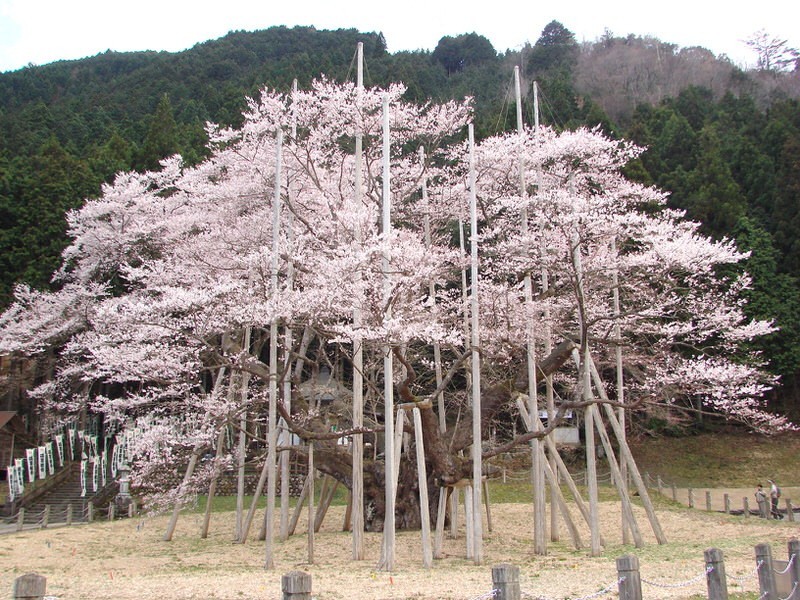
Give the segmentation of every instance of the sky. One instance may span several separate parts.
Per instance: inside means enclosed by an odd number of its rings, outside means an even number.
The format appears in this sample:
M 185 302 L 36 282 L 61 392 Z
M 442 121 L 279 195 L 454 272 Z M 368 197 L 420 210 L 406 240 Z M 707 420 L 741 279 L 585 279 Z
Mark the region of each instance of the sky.
M 424 49 L 433 50 L 441 37 L 475 32 L 488 38 L 498 52 L 522 47 L 526 42 L 534 44 L 546 25 L 555 19 L 575 34 L 577 41 L 595 41 L 607 30 L 617 36 L 651 36 L 682 47 L 703 46 L 717 55 L 724 54 L 740 66 L 754 66 L 757 56 L 743 42 L 762 29 L 771 36 L 787 40 L 789 47 L 800 47 L 800 4 L 797 0 L 774 0 L 768 3 L 726 3 L 708 0 L 672 0 L 668 2 L 648 2 L 644 0 L 569 0 L 544 2 L 527 0 L 403 0 L 392 2 L 377 0 L 258 0 L 37 0 L 0 0 L 0 72 L 19 69 L 29 64 L 40 65 L 63 59 L 78 59 L 110 50 L 119 52 L 150 50 L 180 51 L 235 30 L 257 30 L 279 25 L 312 25 L 319 29 L 355 28 L 365 32 L 384 32 L 389 52 Z

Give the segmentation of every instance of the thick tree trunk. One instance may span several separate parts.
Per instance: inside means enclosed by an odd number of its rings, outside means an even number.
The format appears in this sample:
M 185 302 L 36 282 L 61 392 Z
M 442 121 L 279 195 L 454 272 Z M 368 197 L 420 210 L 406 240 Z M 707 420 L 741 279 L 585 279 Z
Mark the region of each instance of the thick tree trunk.
M 472 462 L 470 456 L 460 456 L 459 452 L 471 445 L 471 419 L 464 419 L 459 426 L 442 433 L 432 398 L 407 404 L 419 408 L 421 419 L 428 475 L 428 492 L 430 498 L 438 498 L 438 491 L 440 487 L 453 485 L 472 476 Z M 415 456 L 411 453 L 401 458 L 395 513 L 397 528 L 419 528 L 421 523 L 418 483 Z M 374 461 L 371 456 L 364 456 L 364 481 L 365 529 L 369 531 L 379 531 L 383 528 L 385 504 L 385 482 L 384 461 Z M 318 470 L 336 479 L 348 488 L 352 490 L 352 456 L 345 446 L 339 445 L 335 439 L 315 442 L 315 463 Z M 527 382 L 519 381 L 512 384 L 494 386 L 483 390 L 481 417 L 486 426 L 506 404 L 514 400 L 520 388 L 526 388 Z M 567 341 L 557 346 L 550 355 L 539 363 L 538 368 L 542 379 L 558 370 L 570 356 L 574 343 Z M 323 429 L 310 425 L 310 429 L 319 432 Z M 401 392 L 404 399 L 409 397 Z

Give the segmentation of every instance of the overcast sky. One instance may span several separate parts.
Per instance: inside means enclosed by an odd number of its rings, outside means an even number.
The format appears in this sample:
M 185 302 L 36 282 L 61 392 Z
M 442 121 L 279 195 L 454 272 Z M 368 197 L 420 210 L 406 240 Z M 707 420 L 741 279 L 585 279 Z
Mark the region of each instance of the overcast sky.
M 718 55 L 725 54 L 742 67 L 755 64 L 755 54 L 742 42 L 760 29 L 788 41 L 790 46 L 800 47 L 800 0 L 775 0 L 765 3 L 740 3 L 703 0 L 672 0 L 664 3 L 641 0 L 567 0 L 563 1 L 519 0 L 397 0 L 393 1 L 339 0 L 136 0 L 0 0 L 0 72 L 18 69 L 31 63 L 40 65 L 62 59 L 73 59 L 96 55 L 109 49 L 116 51 L 158 50 L 179 51 L 234 30 L 256 30 L 278 25 L 312 25 L 320 29 L 355 28 L 361 31 L 383 31 L 389 51 L 434 49 L 441 36 L 475 32 L 488 38 L 499 52 L 535 42 L 546 24 L 556 19 L 576 35 L 578 41 L 594 41 L 607 29 L 615 35 L 650 35 L 682 47 L 702 45 Z

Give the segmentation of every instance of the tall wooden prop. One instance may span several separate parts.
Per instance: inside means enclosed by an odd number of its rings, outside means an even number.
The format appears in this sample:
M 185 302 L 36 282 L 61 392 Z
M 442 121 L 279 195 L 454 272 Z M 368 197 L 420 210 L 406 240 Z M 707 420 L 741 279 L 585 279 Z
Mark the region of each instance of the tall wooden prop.
M 472 500 L 473 526 L 473 561 L 478 565 L 482 563 L 482 501 L 481 492 L 482 470 L 482 452 L 481 401 L 479 311 L 478 295 L 479 289 L 478 268 L 477 221 L 477 200 L 474 149 L 474 128 L 471 123 L 468 128 L 469 138 L 469 184 L 471 231 L 470 247 L 471 255 L 471 328 L 472 362 L 472 451 L 473 471 Z
M 269 397 L 268 420 L 268 443 L 267 502 L 265 518 L 266 527 L 265 534 L 265 568 L 270 569 L 274 568 L 273 546 L 274 538 L 274 514 L 276 490 L 277 413 L 278 393 L 278 320 L 274 316 L 270 328 L 270 376 L 268 389 Z M 271 285 L 273 298 L 277 297 L 278 292 L 279 242 L 280 233 L 282 152 L 283 136 L 283 130 L 278 127 L 276 147 L 275 184 L 274 190 L 273 207 L 271 278 Z
M 391 347 L 387 344 L 384 348 L 384 418 L 385 422 L 384 433 L 385 477 L 385 512 L 383 546 L 383 555 L 380 568 L 387 571 L 394 571 L 395 553 L 395 497 L 396 489 L 394 485 L 394 436 L 393 359 Z M 388 94 L 383 96 L 383 167 L 382 232 L 387 246 L 391 236 L 390 153 L 389 106 Z M 389 277 L 390 262 L 391 258 L 388 249 L 383 256 L 384 300 L 387 305 L 391 294 L 391 283 Z M 387 308 L 386 319 L 390 318 L 390 309 Z
M 235 540 L 243 541 L 244 519 L 245 471 L 247 440 L 247 411 L 246 406 L 249 388 L 249 374 L 242 371 L 240 382 L 240 393 L 241 413 L 239 423 L 239 436 L 237 450 L 237 488 L 235 534 Z M 249 353 L 251 338 L 251 327 L 247 326 L 244 331 L 243 350 Z
M 352 558 L 356 560 L 364 560 L 364 515 L 363 492 L 363 434 L 358 433 L 353 436 L 352 455 L 352 487 L 351 496 Z M 362 324 L 362 313 L 358 298 L 353 311 L 353 320 L 356 333 L 353 337 L 353 428 L 358 429 L 363 427 L 364 400 L 363 395 L 363 342 L 359 329 Z M 362 170 L 363 136 L 361 125 L 361 99 L 363 88 L 363 43 L 359 42 L 358 46 L 356 99 L 357 105 L 356 117 L 355 156 L 355 175 L 354 190 L 356 210 L 360 210 L 362 202 Z M 355 238 L 358 245 L 363 241 L 363 234 L 360 221 L 356 225 Z
M 290 434 L 285 422 L 281 419 L 280 435 L 281 441 L 280 443 L 284 448 L 280 455 L 280 481 L 281 485 L 280 524 L 280 540 L 286 540 L 289 535 L 290 483 L 290 452 L 288 448 L 290 440 Z M 291 325 L 287 323 L 284 330 L 284 369 L 283 400 L 286 411 L 290 414 L 292 401 L 292 381 L 291 374 L 293 335 Z M 293 104 L 292 108 L 291 143 L 295 143 L 297 131 L 297 121 L 294 113 L 297 90 L 297 79 L 294 79 L 292 88 Z M 289 290 L 293 285 L 294 270 L 290 252 L 290 256 L 287 266 L 286 285 Z M 293 241 L 293 213 L 289 210 L 287 225 L 285 229 L 290 247 Z M 287 179 L 287 192 L 290 205 L 293 200 L 293 191 L 292 182 Z
M 545 489 L 542 462 L 541 441 L 535 437 L 531 442 L 534 530 L 534 554 L 547 554 L 545 523 Z M 527 350 L 526 355 L 528 385 L 529 413 L 538 415 L 538 391 L 535 354 L 535 342 L 532 293 L 532 281 L 530 272 L 526 271 L 524 278 L 524 299 L 527 316 L 525 329 Z M 517 130 L 521 143 L 524 135 L 519 67 L 514 67 L 516 104 Z M 527 196 L 522 153 L 521 148 L 518 160 L 518 171 L 520 196 L 524 200 Z M 529 233 L 528 209 L 524 206 L 521 212 L 521 232 L 524 240 Z M 535 431 L 538 430 L 539 419 L 534 419 L 532 424 Z

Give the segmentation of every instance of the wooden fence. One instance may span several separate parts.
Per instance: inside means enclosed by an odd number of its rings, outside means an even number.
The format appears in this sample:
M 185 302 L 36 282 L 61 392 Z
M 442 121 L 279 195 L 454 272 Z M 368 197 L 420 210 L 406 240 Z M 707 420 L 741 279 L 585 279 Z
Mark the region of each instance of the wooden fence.
M 692 586 L 705 579 L 708 600 L 728 600 L 728 585 L 723 554 L 720 549 L 712 548 L 704 551 L 705 569 L 699 576 L 685 582 L 671 583 L 660 583 L 650 582 L 641 576 L 638 557 L 634 555 L 623 555 L 616 560 L 617 580 L 604 589 L 577 600 L 584 600 L 612 593 L 615 587 L 620 600 L 644 600 L 643 585 L 674 588 Z M 759 600 L 793 600 L 800 597 L 798 590 L 800 583 L 800 541 L 793 539 L 788 542 L 788 560 L 774 560 L 770 544 L 755 545 L 755 566 L 751 577 L 759 586 Z M 519 567 L 511 564 L 501 564 L 492 567 L 492 589 L 486 593 L 471 599 L 520 600 L 524 596 L 546 600 L 546 596 L 522 590 Z M 312 600 L 312 575 L 302 571 L 292 571 L 283 575 L 281 581 L 281 600 Z M 46 600 L 46 578 L 31 572 L 15 579 L 12 596 L 14 600 Z M 734 578 L 741 584 L 745 578 Z

